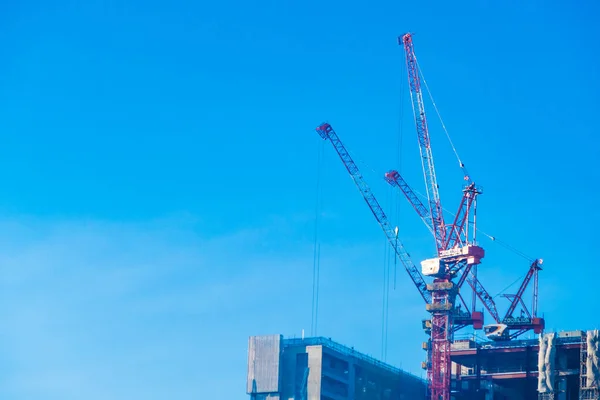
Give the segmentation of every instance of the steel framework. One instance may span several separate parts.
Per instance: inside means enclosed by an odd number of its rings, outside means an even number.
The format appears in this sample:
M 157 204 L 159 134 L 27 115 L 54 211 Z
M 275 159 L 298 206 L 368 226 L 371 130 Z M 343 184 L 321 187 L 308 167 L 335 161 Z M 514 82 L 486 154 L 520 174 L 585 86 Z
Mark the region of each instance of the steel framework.
M 440 199 L 432 152 L 421 88 L 418 66 L 413 47 L 411 34 L 406 34 L 400 38 L 400 43 L 404 45 L 405 50 L 413 112 L 416 124 L 424 176 L 432 222 L 438 250 L 442 249 L 446 240 L 446 236 L 443 212 Z

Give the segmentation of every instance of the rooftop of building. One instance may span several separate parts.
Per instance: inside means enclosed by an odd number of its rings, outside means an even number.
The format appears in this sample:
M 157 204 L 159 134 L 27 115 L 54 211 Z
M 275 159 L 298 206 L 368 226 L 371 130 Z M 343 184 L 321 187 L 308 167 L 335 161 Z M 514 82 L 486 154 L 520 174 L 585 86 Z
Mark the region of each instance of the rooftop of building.
M 392 365 L 379 360 L 373 357 L 360 352 L 351 347 L 346 346 L 325 337 L 307 337 L 305 338 L 284 338 L 282 343 L 283 347 L 302 346 L 314 346 L 321 345 L 343 355 L 359 360 L 374 366 L 388 371 L 394 374 L 408 376 L 424 382 L 426 380 L 418 376 L 402 370 Z

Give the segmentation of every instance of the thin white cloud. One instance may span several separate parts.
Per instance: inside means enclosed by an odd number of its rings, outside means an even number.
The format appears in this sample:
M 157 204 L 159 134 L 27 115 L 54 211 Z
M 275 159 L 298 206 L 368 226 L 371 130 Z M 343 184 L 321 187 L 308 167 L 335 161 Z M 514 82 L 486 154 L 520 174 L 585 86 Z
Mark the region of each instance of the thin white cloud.
M 15 399 L 66 399 L 195 398 L 208 396 L 211 391 L 207 386 L 212 379 L 225 379 L 229 393 L 243 394 L 243 374 L 231 374 L 218 359 L 230 360 L 235 351 L 237 360 L 245 359 L 245 338 L 252 333 L 252 317 L 260 323 L 263 319 L 256 309 L 269 295 L 285 304 L 287 290 L 300 290 L 302 270 L 294 254 L 286 260 L 276 251 L 266 257 L 252 250 L 272 233 L 268 228 L 235 232 L 208 241 L 190 229 L 179 229 L 167 220 L 152 224 L 114 224 L 90 221 L 57 223 L 28 221 L 27 227 L 11 221 L 1 225 L 14 231 L 14 236 L 4 235 L 1 245 L 5 250 L 0 257 L 0 318 L 2 325 L 0 332 L 0 368 L 3 372 L 0 382 L 0 397 Z M 243 339 L 235 343 L 231 343 L 232 333 Z M 242 361 L 237 368 L 242 372 L 246 369 Z M 224 394 L 215 388 L 214 397 Z M 282 283 L 288 277 L 287 288 Z
M 203 233 L 202 221 L 181 217 L 137 224 L 111 223 L 96 221 L 0 221 L 0 272 L 0 398 L 20 399 L 193 399 L 198 398 L 243 399 L 246 368 L 247 337 L 256 334 L 300 335 L 302 329 L 309 332 L 312 283 L 312 238 L 299 239 L 298 231 L 304 230 L 311 220 L 303 215 L 288 219 L 272 218 L 262 227 L 231 232 L 221 236 L 209 238 Z M 383 252 L 379 242 L 375 245 L 322 245 L 319 333 L 377 356 L 380 348 L 381 284 L 381 263 L 371 261 Z M 422 316 L 420 300 L 399 269 L 399 292 L 391 296 L 390 332 L 420 333 L 418 320 Z M 402 354 L 396 354 L 391 360 L 418 365 Z

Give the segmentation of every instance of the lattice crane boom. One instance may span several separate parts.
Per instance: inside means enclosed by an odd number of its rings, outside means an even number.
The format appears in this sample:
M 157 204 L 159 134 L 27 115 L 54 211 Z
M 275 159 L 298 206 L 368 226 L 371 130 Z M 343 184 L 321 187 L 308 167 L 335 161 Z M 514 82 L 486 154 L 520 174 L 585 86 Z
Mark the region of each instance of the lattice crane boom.
M 333 146 L 349 173 L 385 234 L 390 244 L 415 285 L 420 294 L 427 303 L 431 303 L 431 293 L 427 290 L 427 286 L 422 275 L 410 258 L 409 254 L 405 249 L 402 243 L 398 238 L 395 231 L 371 190 L 365 181 L 358 167 L 332 127 L 329 123 L 324 123 L 315 129 L 319 135 L 325 140 L 329 139 Z
M 421 87 L 418 64 L 415 56 L 411 34 L 407 33 L 400 38 L 400 44 L 404 46 L 406 55 L 406 59 L 413 112 L 416 126 L 424 176 L 431 216 L 438 252 L 442 250 L 443 246 L 446 241 L 445 237 L 446 233 L 443 212 L 440 199 L 439 188 L 437 181 L 426 117 Z
M 511 340 L 530 330 L 537 334 L 541 333 L 545 327 L 545 319 L 537 316 L 538 282 L 538 273 L 543 262 L 541 259 L 537 259 L 532 262 L 526 275 L 518 290 L 517 294 L 502 294 L 502 296 L 508 299 L 511 303 L 505 314 L 504 318 L 493 325 L 489 325 L 484 328 L 487 337 L 493 340 Z M 532 312 L 529 311 L 523 299 L 524 292 L 533 278 L 534 283 Z M 521 305 L 522 315 L 514 316 L 513 314 L 519 304 Z
M 496 323 L 500 323 L 500 318 L 493 298 L 487 291 L 476 277 L 470 271 L 464 271 L 468 274 L 466 278 L 469 285 L 483 304 L 486 309 L 492 317 Z
M 470 183 L 463 191 L 463 196 L 454 220 L 452 224 L 447 229 L 447 234 L 446 241 L 444 244 L 444 249 L 450 249 L 457 246 L 465 246 L 469 241 L 467 229 L 469 224 L 468 223 L 469 215 L 477 196 L 481 191 L 476 187 L 474 183 Z M 475 228 L 473 233 L 475 234 Z
M 522 300 L 523 295 L 532 278 L 536 275 L 538 271 L 542 269 L 541 266 L 543 262 L 541 259 L 535 259 L 531 265 L 517 293 L 517 294 L 510 296 L 512 299 L 511 303 L 505 315 L 504 320 L 510 318 L 518 305 L 523 303 Z M 532 313 L 533 311 L 533 317 L 536 317 L 537 307 L 537 285 L 535 285 L 534 290 L 534 303 Z
M 435 235 L 431 221 L 429 209 L 424 205 L 413 190 L 396 170 L 390 170 L 385 175 L 385 179 L 391 186 L 400 188 L 400 189 L 404 194 L 409 202 L 423 221 L 431 233 Z

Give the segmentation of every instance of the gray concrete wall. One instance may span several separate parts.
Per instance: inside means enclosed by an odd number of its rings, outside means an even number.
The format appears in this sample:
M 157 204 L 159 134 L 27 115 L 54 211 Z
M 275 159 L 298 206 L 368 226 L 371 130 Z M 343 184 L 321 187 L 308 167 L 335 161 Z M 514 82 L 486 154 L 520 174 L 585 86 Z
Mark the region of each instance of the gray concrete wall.
M 279 393 L 281 347 L 282 335 L 271 335 L 269 336 L 255 336 L 249 338 L 248 353 L 247 393 Z
M 321 387 L 322 365 L 322 346 L 307 346 L 306 350 L 308 354 L 308 361 L 309 369 L 307 393 L 307 400 L 321 400 Z

